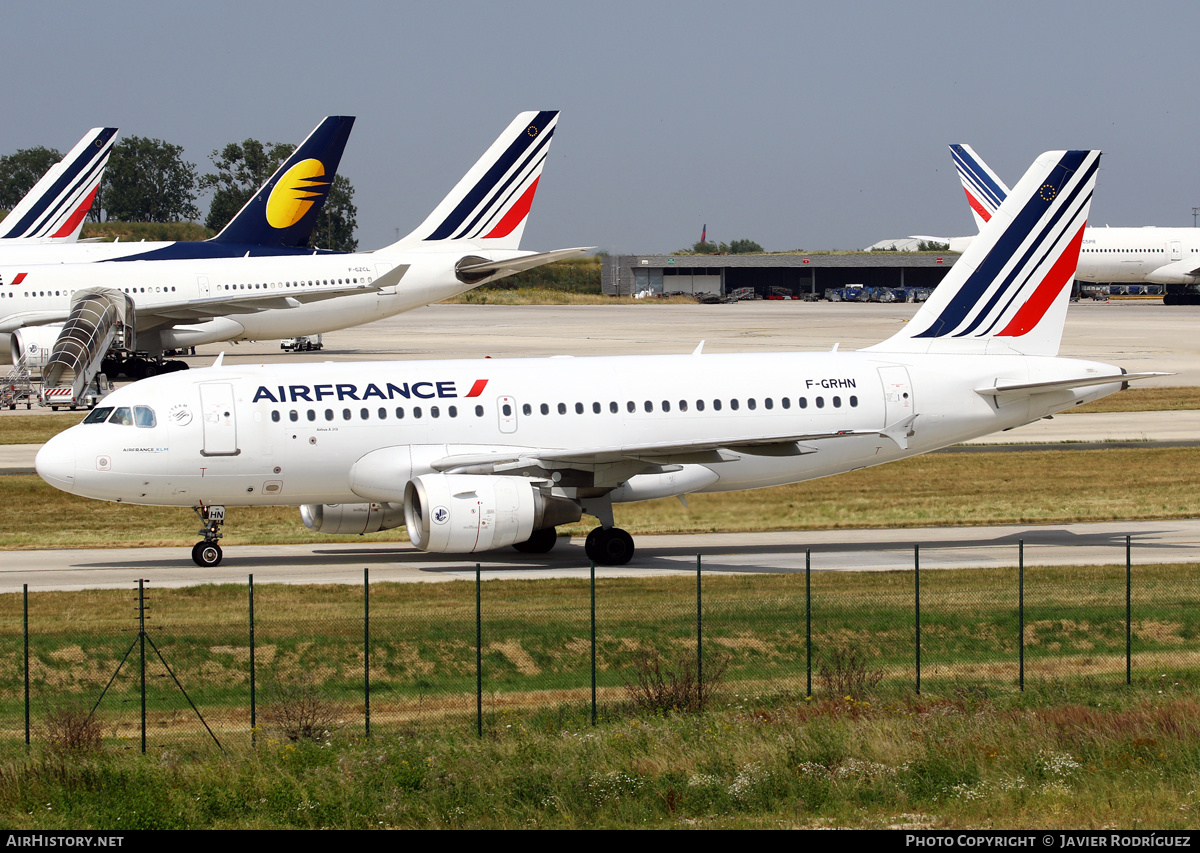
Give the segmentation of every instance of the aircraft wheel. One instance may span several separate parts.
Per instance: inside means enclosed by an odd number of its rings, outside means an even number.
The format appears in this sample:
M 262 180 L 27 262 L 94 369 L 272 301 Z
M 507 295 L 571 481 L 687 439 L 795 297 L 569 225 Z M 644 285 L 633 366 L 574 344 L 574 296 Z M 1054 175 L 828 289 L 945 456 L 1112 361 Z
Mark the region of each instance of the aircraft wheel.
M 613 527 L 608 529 L 597 528 L 590 532 L 585 542 L 585 552 L 589 559 L 600 565 L 618 566 L 627 564 L 631 559 L 635 550 L 632 538 L 625 530 Z
M 192 559 L 199 567 L 214 567 L 220 564 L 223 555 L 222 550 L 217 543 L 201 541 L 197 543 L 192 550 Z
M 514 544 L 514 548 L 519 552 L 523 553 L 540 554 L 549 552 L 555 545 L 558 539 L 556 528 L 550 527 L 533 531 L 529 539 L 523 542 Z

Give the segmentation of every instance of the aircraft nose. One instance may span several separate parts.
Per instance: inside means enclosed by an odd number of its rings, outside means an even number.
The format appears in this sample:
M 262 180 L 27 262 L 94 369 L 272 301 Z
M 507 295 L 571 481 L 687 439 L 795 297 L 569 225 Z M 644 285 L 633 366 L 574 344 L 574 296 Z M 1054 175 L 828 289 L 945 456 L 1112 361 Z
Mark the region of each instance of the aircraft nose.
M 35 468 L 40 477 L 49 484 L 63 491 L 72 491 L 75 482 L 76 468 L 76 455 L 73 441 L 62 434 L 49 439 L 38 452 L 35 459 Z

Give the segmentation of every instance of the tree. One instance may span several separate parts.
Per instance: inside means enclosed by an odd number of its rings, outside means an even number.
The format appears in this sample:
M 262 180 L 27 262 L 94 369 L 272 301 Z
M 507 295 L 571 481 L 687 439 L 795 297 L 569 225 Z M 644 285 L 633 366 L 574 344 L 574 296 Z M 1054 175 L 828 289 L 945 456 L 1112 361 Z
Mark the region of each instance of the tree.
M 205 225 L 216 232 L 222 230 L 260 187 L 294 151 L 295 145 L 283 143 L 263 143 L 254 139 L 247 139 L 242 143 L 231 143 L 209 155 L 217 172 L 202 176 L 199 181 L 201 189 L 215 189 L 214 196 Z M 332 183 L 328 196 L 316 221 L 309 246 L 351 252 L 356 251 L 358 243 L 355 237 L 357 209 L 353 202 L 354 188 L 346 178 L 337 174 Z
M 0 208 L 11 210 L 52 166 L 61 160 L 63 155 L 54 149 L 38 146 L 19 150 L 13 154 L 0 157 Z
M 199 219 L 199 211 L 195 204 L 197 189 L 196 165 L 182 160 L 183 148 L 157 139 L 129 137 L 114 146 L 103 182 L 103 203 L 109 219 L 120 221 L 165 222 Z
M 761 253 L 765 251 L 762 246 L 753 240 L 745 239 L 739 239 L 727 244 L 723 242 L 717 243 L 705 241 L 695 243 L 691 248 L 679 253 L 704 254 L 740 254 Z
M 226 226 L 258 189 L 290 154 L 295 146 L 279 143 L 263 143 L 253 139 L 247 139 L 242 143 L 230 143 L 219 151 L 215 150 L 209 156 L 217 170 L 216 174 L 205 174 L 198 180 L 201 190 L 215 189 L 214 196 L 204 225 L 217 233 Z
M 748 239 L 732 240 L 729 246 L 729 253 L 734 254 L 747 254 L 764 253 L 763 247 L 755 241 Z

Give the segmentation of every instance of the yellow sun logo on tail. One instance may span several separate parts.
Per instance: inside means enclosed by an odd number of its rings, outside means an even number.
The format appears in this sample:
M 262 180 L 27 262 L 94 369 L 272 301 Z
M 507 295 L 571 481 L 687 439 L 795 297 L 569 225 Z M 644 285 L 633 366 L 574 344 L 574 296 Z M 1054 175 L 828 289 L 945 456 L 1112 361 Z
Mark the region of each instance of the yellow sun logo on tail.
M 317 159 L 308 159 L 296 164 L 285 173 L 273 189 L 267 204 L 267 221 L 273 227 L 279 229 L 288 228 L 301 220 L 314 203 L 322 198 L 331 182 L 325 179 L 325 166 Z

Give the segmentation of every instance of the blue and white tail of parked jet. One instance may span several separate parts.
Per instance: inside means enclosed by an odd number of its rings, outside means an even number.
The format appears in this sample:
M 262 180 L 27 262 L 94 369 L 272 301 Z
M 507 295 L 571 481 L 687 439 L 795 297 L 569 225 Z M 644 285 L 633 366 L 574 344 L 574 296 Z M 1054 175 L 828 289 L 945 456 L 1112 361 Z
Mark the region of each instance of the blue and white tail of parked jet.
M 992 171 L 988 165 L 978 157 L 969 145 L 951 144 L 950 147 L 954 163 L 979 230 L 986 224 L 1008 195 L 1009 189 L 998 175 Z
M 485 247 L 504 249 L 518 248 L 558 119 L 558 110 L 520 113 L 483 156 L 420 226 L 399 242 L 408 245 L 441 241 L 467 241 Z
M 13 241 L 20 243 L 72 243 L 76 241 L 85 217 L 92 205 L 117 134 L 118 128 L 102 127 L 90 129 L 62 160 L 50 168 L 0 224 L 0 245 L 11 245 Z

